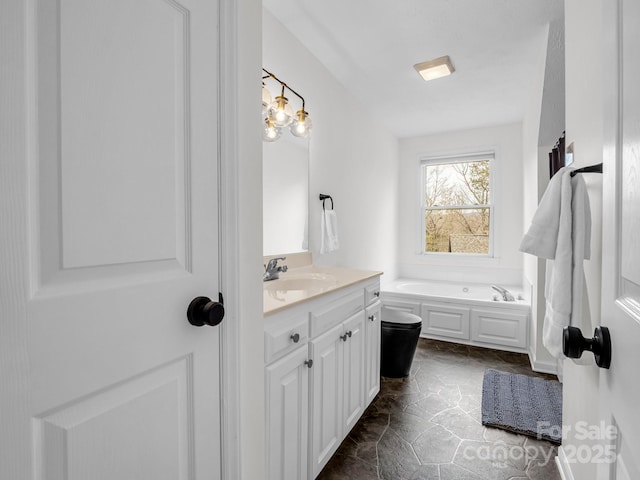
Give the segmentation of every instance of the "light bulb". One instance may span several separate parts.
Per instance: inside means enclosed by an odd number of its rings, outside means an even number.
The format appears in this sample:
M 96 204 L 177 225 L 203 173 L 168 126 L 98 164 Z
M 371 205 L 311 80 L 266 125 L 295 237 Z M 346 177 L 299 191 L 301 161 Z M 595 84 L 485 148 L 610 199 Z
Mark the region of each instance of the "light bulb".
M 284 127 L 288 126 L 292 123 L 294 115 L 293 110 L 289 104 L 287 98 L 282 95 L 276 97 L 275 101 L 271 105 L 271 112 L 272 120 L 275 125 L 279 127 Z
M 263 128 L 263 141 L 271 142 L 275 141 L 280 138 L 282 133 L 282 129 L 274 124 L 272 120 L 271 116 L 265 117 L 265 124 Z
M 290 126 L 290 130 L 293 135 L 298 137 L 305 138 L 308 136 L 312 127 L 312 123 L 308 115 L 309 114 L 302 109 L 296 113 L 296 118 Z
M 264 82 L 262 84 L 262 115 L 265 115 L 269 109 L 272 102 L 272 96 L 269 90 L 266 86 Z

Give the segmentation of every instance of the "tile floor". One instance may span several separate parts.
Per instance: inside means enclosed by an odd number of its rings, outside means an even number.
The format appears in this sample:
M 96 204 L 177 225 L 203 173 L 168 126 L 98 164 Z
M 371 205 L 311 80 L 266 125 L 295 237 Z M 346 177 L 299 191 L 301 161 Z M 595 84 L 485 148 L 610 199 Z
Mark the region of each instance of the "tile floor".
M 553 444 L 481 425 L 481 389 L 484 370 L 490 368 L 516 373 L 536 375 L 529 367 L 528 357 L 524 355 L 424 339 L 420 338 L 410 376 L 404 379 L 382 379 L 381 391 L 319 476 L 319 480 L 561 480 L 555 464 L 556 448 Z

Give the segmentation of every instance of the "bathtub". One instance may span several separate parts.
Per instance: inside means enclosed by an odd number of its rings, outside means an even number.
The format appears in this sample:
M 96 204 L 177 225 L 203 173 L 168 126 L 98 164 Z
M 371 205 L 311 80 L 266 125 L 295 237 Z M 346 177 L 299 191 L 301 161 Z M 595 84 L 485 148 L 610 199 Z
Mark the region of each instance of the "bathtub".
M 499 293 L 492 289 L 490 284 L 484 284 L 408 279 L 399 279 L 383 287 L 381 297 L 383 304 L 382 321 L 384 321 L 385 311 L 392 310 L 406 311 L 420 316 L 422 320 L 421 336 L 436 339 L 511 351 L 528 353 L 528 344 L 530 306 L 529 295 L 520 286 L 500 285 L 510 291 L 517 300 L 510 302 L 504 301 Z

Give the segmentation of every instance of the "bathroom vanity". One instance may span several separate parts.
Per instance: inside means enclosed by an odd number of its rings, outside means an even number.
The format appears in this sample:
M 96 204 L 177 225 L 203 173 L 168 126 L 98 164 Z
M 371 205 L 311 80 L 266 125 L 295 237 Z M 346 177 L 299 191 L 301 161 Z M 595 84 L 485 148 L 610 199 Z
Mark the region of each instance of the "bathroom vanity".
M 312 480 L 318 475 L 380 389 L 380 313 L 381 309 L 379 279 L 381 272 L 376 272 L 309 265 L 280 274 L 280 279 L 264 282 L 264 304 L 265 326 L 264 330 L 266 414 L 267 480 Z

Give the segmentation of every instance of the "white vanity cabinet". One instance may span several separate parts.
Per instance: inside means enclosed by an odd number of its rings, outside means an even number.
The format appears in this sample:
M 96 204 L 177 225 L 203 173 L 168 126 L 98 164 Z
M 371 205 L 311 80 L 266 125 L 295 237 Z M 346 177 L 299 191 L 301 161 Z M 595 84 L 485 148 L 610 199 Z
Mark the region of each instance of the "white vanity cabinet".
M 267 462 L 268 479 L 297 480 L 306 478 L 307 472 L 308 414 L 309 402 L 309 384 L 308 349 L 306 343 L 283 358 L 266 367 L 266 409 L 269 414 L 267 418 L 267 444 L 269 451 Z
M 380 369 L 381 347 L 381 318 L 382 302 L 376 299 L 366 308 L 365 318 L 365 343 L 366 347 L 365 370 L 365 400 L 367 405 L 373 400 L 380 390 Z
M 375 277 L 327 294 L 265 318 L 265 377 L 267 420 L 266 436 L 268 480 L 314 480 L 380 389 L 380 324 L 379 279 Z
M 272 318 L 265 327 L 264 337 L 265 345 L 265 382 L 266 410 L 268 414 L 266 418 L 266 440 L 269 451 L 266 464 L 269 479 L 298 480 L 306 477 L 308 469 L 307 453 L 308 435 L 309 383 L 310 360 L 308 349 L 309 327 L 308 312 L 294 310 Z
M 310 341 L 310 355 L 314 362 L 311 374 L 311 446 L 310 444 L 312 478 L 316 477 L 365 410 L 365 355 L 364 310 L 360 311 L 316 338 Z

